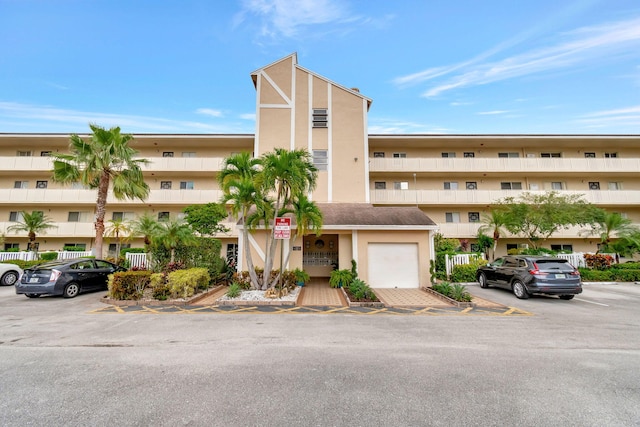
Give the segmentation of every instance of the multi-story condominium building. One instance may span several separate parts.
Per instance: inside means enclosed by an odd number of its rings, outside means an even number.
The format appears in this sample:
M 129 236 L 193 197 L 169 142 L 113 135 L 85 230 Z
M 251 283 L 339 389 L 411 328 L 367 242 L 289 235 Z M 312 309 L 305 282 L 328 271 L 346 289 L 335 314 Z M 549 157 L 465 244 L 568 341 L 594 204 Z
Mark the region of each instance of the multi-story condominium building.
M 465 239 L 473 246 L 483 215 L 500 199 L 527 191 L 556 190 L 563 194 L 580 193 L 588 201 L 640 223 L 640 135 L 368 135 L 367 114 L 372 101 L 355 89 L 346 88 L 298 65 L 295 53 L 250 74 L 257 92 L 255 135 L 187 135 L 135 134 L 133 145 L 150 163 L 144 167 L 144 176 L 152 191 L 146 202 L 109 200 L 106 219 L 131 219 L 148 211 L 160 220 L 180 215 L 186 205 L 220 201 L 221 192 L 216 181 L 225 157 L 244 150 L 258 156 L 277 147 L 308 149 L 319 171 L 318 185 L 311 196 L 325 214 L 322 235 L 308 235 L 291 244 L 290 269 L 301 266 L 313 276 L 328 276 L 333 267 L 347 268 L 356 259 L 360 276 L 374 286 L 416 287 L 429 281 L 429 260 L 433 258 L 433 236 L 437 230 L 446 237 Z M 26 249 L 28 236 L 5 231 L 21 217 L 21 211 L 41 210 L 58 226 L 38 237 L 39 250 L 57 250 L 69 245 L 92 249 L 95 234 L 93 226 L 96 192 L 79 187 L 59 185 L 51 180 L 51 153 L 68 151 L 69 134 L 20 134 L 0 133 L 0 230 L 5 233 L 4 247 Z M 223 255 L 237 256 L 242 269 L 242 252 L 251 250 L 254 259 L 264 258 L 260 233 L 251 237 L 249 248 L 243 247 L 235 220 L 228 218 L 229 232 L 222 235 Z M 595 252 L 599 240 L 575 228 L 559 232 L 542 245 L 548 248 Z M 498 255 L 527 241 L 509 234 L 499 241 Z M 139 237 L 128 242 L 131 246 L 143 246 Z

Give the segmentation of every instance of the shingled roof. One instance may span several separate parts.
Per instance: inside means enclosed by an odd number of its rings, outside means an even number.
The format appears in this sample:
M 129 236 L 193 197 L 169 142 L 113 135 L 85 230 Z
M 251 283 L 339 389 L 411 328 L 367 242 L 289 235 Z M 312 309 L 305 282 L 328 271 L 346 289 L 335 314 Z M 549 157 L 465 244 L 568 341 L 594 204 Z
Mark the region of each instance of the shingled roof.
M 318 203 L 317 205 L 323 215 L 324 228 L 329 228 L 332 226 L 402 226 L 410 228 L 413 226 L 420 228 L 432 227 L 436 226 L 435 222 L 428 217 L 422 210 L 417 207 L 384 207 L 363 203 Z

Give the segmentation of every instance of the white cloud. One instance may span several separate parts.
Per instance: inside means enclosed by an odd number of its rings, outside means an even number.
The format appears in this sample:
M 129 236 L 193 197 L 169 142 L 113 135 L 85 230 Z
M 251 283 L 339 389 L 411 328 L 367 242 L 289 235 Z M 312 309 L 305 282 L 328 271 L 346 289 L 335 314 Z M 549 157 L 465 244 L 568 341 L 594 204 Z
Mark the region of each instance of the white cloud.
M 545 46 L 495 61 L 485 61 L 489 56 L 493 56 L 502 50 L 505 46 L 499 46 L 468 61 L 452 65 L 432 68 L 403 77 L 396 78 L 394 82 L 399 85 L 413 84 L 448 76 L 444 81 L 430 88 L 423 93 L 423 97 L 435 97 L 447 91 L 464 87 L 475 86 L 533 74 L 537 74 L 590 62 L 600 62 L 620 52 L 638 56 L 640 51 L 640 18 L 633 19 L 577 29 L 571 32 L 559 35 L 560 39 L 555 45 Z M 515 43 L 510 41 L 502 45 L 509 46 Z
M 255 121 L 256 119 L 256 114 L 254 113 L 244 113 L 246 114 L 241 114 L 239 117 L 244 120 L 248 120 Z
M 200 108 L 196 110 L 196 113 L 204 115 L 208 115 L 214 117 L 222 117 L 223 115 L 222 111 L 208 108 Z
M 492 111 L 478 112 L 475 114 L 482 115 L 501 115 L 506 114 L 511 112 L 507 110 L 494 110 Z
M 640 105 L 631 107 L 612 110 L 601 111 L 588 114 L 577 120 L 576 121 L 591 127 L 605 128 L 610 127 L 617 129 L 622 126 L 628 126 L 640 128 Z
M 369 134 L 444 134 L 449 133 L 450 130 L 439 126 L 412 122 L 390 119 L 374 119 L 369 126 L 368 129 Z
M 127 133 L 230 133 L 235 132 L 242 133 L 253 132 L 253 129 L 248 130 L 244 124 L 229 123 L 216 125 L 194 121 L 184 121 L 153 117 L 96 112 L 88 112 L 45 106 L 8 102 L 0 102 L 0 123 L 6 132 L 50 132 L 54 129 L 58 129 L 63 132 L 88 132 L 88 123 L 96 123 L 104 127 L 119 126 Z
M 378 19 L 372 19 L 350 14 L 345 1 L 341 0 L 242 0 L 243 10 L 234 17 L 233 25 L 238 26 L 247 21 L 249 16 L 255 16 L 259 18 L 261 27 L 260 35 L 272 37 L 282 36 L 291 38 L 298 36 L 305 27 L 333 24 L 338 24 L 350 30 L 352 25 L 357 22 L 377 27 L 383 26 L 386 21 L 395 18 L 391 15 Z

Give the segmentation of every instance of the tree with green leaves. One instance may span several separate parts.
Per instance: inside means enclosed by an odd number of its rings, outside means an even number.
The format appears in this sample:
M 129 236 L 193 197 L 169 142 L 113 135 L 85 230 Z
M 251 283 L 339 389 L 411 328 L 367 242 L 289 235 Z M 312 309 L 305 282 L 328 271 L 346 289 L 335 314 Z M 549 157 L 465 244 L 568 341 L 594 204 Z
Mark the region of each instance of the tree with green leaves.
M 148 212 L 143 213 L 145 214 L 139 216 L 131 222 L 130 226 L 132 235 L 142 237 L 144 242 L 147 253 L 152 242 L 152 238 L 160 232 L 160 223 Z
M 29 212 L 25 211 L 21 211 L 19 220 L 14 224 L 8 227 L 6 231 L 23 232 L 27 232 L 29 241 L 27 249 L 36 252 L 36 240 L 37 234 L 45 233 L 49 229 L 57 227 L 50 218 L 45 215 L 43 211 L 35 211 Z
M 595 222 L 587 233 L 589 235 L 594 235 L 600 237 L 600 252 L 612 252 L 619 253 L 623 255 L 632 255 L 640 250 L 640 228 L 634 225 L 632 221 L 621 214 L 617 212 L 608 212 L 602 209 L 598 214 Z
M 130 226 L 127 221 L 120 219 L 109 220 L 109 224 L 105 230 L 105 235 L 111 238 L 115 238 L 116 244 L 116 260 L 120 255 L 120 251 L 122 242 L 129 241 L 132 237 L 132 230 Z
M 70 138 L 69 153 L 52 153 L 53 161 L 53 180 L 62 183 L 74 183 L 78 182 L 92 189 L 97 189 L 97 195 L 95 221 L 95 229 L 96 233 L 95 248 L 96 256 L 101 257 L 105 227 L 104 221 L 109 190 L 111 189 L 115 198 L 119 200 L 132 199 L 138 199 L 143 201 L 149 196 L 149 187 L 144 180 L 141 166 L 147 163 L 147 159 L 136 159 L 137 151 L 130 146 L 130 141 L 134 138 L 128 134 L 122 134 L 119 127 L 113 127 L 108 130 L 90 123 L 92 133 L 88 142 L 74 133 Z
M 265 289 L 275 286 L 279 280 L 279 274 L 270 284 L 268 280 L 269 274 L 265 274 L 264 282 L 259 282 L 251 256 L 248 235 L 253 230 L 264 229 L 266 234 L 265 245 L 265 273 L 273 270 L 278 248 L 278 241 L 275 237 L 274 221 L 276 217 L 291 214 L 297 226 L 295 237 L 310 230 L 320 231 L 322 225 L 321 213 L 315 204 L 306 198 L 307 194 L 316 187 L 317 170 L 313 164 L 310 154 L 305 150 L 288 150 L 276 148 L 273 152 L 266 153 L 257 159 L 252 159 L 248 153 L 242 153 L 225 159 L 225 165 L 219 177 L 219 182 L 224 194 L 222 202 L 231 204 L 232 213 L 242 220 L 241 230 L 249 274 L 251 278 L 252 286 L 257 289 Z M 282 254 L 285 242 L 281 241 L 280 251 Z M 289 244 L 292 245 L 294 239 L 290 239 Z
M 594 223 L 597 219 L 599 212 L 598 208 L 584 200 L 582 194 L 562 194 L 556 191 L 541 193 L 524 192 L 518 198 L 508 197 L 500 201 L 498 208 L 503 210 L 505 214 L 505 227 L 511 233 L 527 239 L 533 248 L 537 249 L 541 243 L 560 230 L 575 226 L 586 226 Z
M 175 263 L 175 256 L 176 248 L 180 245 L 187 245 L 196 241 L 196 237 L 192 228 L 183 220 L 175 219 L 171 219 L 160 223 L 158 232 L 152 239 L 158 244 L 163 246 L 170 251 L 170 262 Z
M 495 259 L 496 248 L 499 240 L 506 230 L 506 222 L 507 218 L 504 210 L 494 208 L 488 213 L 482 213 L 481 219 L 482 225 L 478 228 L 479 233 L 489 233 L 492 237 L 493 241 L 492 252 L 492 258 Z
M 202 236 L 212 236 L 218 233 L 224 233 L 229 231 L 229 229 L 219 222 L 228 217 L 228 213 L 224 204 L 218 203 L 209 203 L 207 204 L 191 205 L 184 208 L 183 211 L 186 214 L 185 219 L 188 224 L 197 232 Z

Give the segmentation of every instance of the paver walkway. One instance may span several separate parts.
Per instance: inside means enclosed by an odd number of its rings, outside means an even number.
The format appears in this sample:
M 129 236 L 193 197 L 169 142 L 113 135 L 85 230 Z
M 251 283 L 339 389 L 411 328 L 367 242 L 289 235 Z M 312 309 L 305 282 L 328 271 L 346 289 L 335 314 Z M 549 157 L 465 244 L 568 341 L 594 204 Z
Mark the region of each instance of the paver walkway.
M 375 288 L 374 292 L 383 304 L 388 307 L 450 307 L 451 305 L 444 301 L 422 290 L 418 289 L 379 288 Z
M 329 287 L 328 279 L 317 278 L 319 279 L 314 278 L 304 286 L 302 296 L 297 305 L 306 306 L 346 306 L 347 304 L 342 294 L 341 290 Z

